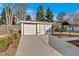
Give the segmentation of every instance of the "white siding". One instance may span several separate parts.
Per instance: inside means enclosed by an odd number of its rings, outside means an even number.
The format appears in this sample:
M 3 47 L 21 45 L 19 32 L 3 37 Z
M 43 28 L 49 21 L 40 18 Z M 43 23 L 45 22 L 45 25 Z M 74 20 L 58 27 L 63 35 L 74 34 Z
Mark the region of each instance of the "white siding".
M 44 25 L 40 24 L 40 33 L 38 34 L 44 34 Z
M 37 27 L 38 31 L 37 29 L 38 33 L 38 35 L 44 34 L 50 31 L 51 30 L 51 26 L 53 25 L 47 24 L 38 24 Z

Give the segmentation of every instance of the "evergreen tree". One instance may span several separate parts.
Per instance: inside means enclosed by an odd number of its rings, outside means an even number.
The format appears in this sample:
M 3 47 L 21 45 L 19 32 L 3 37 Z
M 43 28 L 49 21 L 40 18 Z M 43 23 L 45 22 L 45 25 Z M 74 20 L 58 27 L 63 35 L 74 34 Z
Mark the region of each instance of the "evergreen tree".
M 5 24 L 6 22 L 6 13 L 4 9 L 3 10 L 1 14 L 1 17 L 0 24 Z
M 46 21 L 49 22 L 53 22 L 53 15 L 51 10 L 50 9 L 49 7 L 46 11 Z
M 39 6 L 37 10 L 36 16 L 36 20 L 39 21 L 44 21 L 45 20 L 44 17 L 44 12 L 42 6 Z
M 31 16 L 29 15 L 27 15 L 25 20 L 29 20 L 30 21 L 31 20 Z

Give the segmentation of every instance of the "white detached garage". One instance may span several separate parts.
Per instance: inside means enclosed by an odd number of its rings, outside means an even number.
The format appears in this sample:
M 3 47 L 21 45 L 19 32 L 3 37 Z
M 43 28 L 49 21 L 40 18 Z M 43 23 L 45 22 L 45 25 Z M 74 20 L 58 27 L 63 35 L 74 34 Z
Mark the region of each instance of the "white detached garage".
M 20 21 L 21 25 L 21 33 L 22 37 L 24 35 L 40 35 L 45 34 L 50 31 L 51 31 L 51 28 L 53 23 L 46 22 L 42 22 L 30 21 Z

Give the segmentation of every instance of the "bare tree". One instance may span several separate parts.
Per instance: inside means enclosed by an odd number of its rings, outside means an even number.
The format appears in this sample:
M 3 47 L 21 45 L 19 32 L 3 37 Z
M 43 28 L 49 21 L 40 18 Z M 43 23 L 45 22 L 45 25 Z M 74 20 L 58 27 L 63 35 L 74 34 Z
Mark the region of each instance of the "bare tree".
M 77 13 L 77 10 L 73 10 L 69 15 L 69 19 L 68 22 L 70 23 L 74 23 L 72 24 L 76 23 L 75 24 L 79 22 L 78 18 L 79 20 L 79 13 Z
M 24 20 L 26 15 L 26 4 L 22 3 L 15 3 L 14 5 L 14 9 L 15 15 L 17 20 L 16 21 Z
M 4 8 L 6 16 L 5 15 L 6 21 L 7 29 L 6 29 L 8 34 L 9 33 L 10 33 L 11 28 L 12 30 L 12 25 L 13 21 L 12 23 L 13 19 L 13 14 L 11 10 L 7 5 L 7 4 L 2 5 L 4 6 Z
M 69 16 L 70 19 L 75 17 L 77 13 L 76 14 L 77 10 L 74 10 L 69 14 L 70 18 Z
M 61 24 L 61 27 L 59 31 L 59 32 L 63 33 L 62 32 L 64 29 L 63 22 L 65 22 L 65 18 L 63 17 L 65 17 L 65 13 L 63 12 L 62 12 L 58 14 L 57 19 Z
M 13 14 L 10 8 L 5 4 L 4 5 L 3 4 L 6 15 L 6 24 L 8 25 L 12 25 L 13 18 Z
M 65 13 L 63 12 L 62 12 L 58 14 L 57 19 L 58 21 L 62 23 L 64 20 Z

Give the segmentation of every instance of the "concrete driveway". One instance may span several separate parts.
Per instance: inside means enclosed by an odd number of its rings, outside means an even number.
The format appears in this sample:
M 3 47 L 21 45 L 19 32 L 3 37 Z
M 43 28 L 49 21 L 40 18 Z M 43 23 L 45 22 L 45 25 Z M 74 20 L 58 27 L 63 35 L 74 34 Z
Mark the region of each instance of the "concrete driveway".
M 59 53 L 54 49 L 49 46 L 47 40 L 48 42 L 47 36 L 43 35 L 39 36 L 31 35 L 27 35 L 29 36 L 23 36 L 21 40 L 20 41 L 16 54 L 16 56 L 60 56 L 62 54 Z

